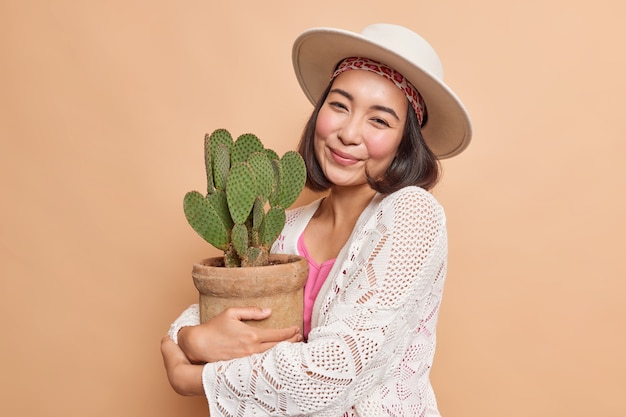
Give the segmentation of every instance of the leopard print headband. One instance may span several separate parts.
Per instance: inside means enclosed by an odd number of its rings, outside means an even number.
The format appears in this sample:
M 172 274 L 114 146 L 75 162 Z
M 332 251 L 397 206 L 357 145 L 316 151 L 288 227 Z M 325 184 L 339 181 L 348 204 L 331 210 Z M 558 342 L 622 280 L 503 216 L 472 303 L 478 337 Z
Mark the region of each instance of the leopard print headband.
M 343 59 L 331 77 L 331 81 L 340 74 L 348 70 L 356 69 L 369 71 L 377 74 L 391 81 L 404 93 L 415 112 L 420 126 L 422 126 L 426 110 L 423 99 L 417 90 L 403 75 L 391 68 L 381 63 L 367 58 L 359 57 L 352 57 Z

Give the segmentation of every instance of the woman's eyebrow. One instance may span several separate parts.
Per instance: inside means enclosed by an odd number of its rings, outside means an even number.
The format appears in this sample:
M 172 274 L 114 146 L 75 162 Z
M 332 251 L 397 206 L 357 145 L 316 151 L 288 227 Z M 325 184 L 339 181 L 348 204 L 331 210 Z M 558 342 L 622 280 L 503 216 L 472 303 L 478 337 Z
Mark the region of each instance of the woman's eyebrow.
M 388 107 L 379 105 L 375 105 L 370 108 L 377 110 L 389 113 L 391 115 L 396 119 L 399 121 L 400 121 L 400 119 L 396 112 L 392 109 Z
M 382 111 L 388 113 L 393 116 L 393 117 L 399 121 L 400 119 L 396 112 L 392 109 L 388 107 L 380 105 L 374 105 L 370 107 L 375 110 Z M 330 91 L 330 93 L 335 93 L 339 94 L 343 96 L 350 101 L 354 101 L 354 97 L 351 94 L 344 90 L 339 88 L 335 88 Z
M 353 101 L 354 99 L 354 98 L 351 94 L 346 91 L 342 89 L 336 88 L 333 89 L 329 92 L 332 93 L 336 93 L 341 95 L 348 99 L 348 100 Z

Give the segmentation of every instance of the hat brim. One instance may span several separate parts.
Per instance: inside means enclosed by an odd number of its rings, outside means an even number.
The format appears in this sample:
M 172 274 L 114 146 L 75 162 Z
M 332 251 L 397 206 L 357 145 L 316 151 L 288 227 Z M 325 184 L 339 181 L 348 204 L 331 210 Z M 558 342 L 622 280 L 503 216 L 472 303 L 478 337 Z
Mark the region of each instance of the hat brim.
M 428 119 L 422 130 L 422 134 L 428 146 L 438 158 L 443 159 L 457 155 L 467 147 L 471 139 L 471 124 L 469 116 L 463 104 L 451 89 L 435 76 L 394 52 L 359 34 L 344 30 L 332 28 L 315 28 L 306 31 L 299 36 L 293 44 L 292 59 L 296 77 L 307 98 L 315 105 L 327 86 L 336 65 L 346 57 L 364 57 L 378 61 L 398 71 L 414 85 L 422 96 L 426 104 Z

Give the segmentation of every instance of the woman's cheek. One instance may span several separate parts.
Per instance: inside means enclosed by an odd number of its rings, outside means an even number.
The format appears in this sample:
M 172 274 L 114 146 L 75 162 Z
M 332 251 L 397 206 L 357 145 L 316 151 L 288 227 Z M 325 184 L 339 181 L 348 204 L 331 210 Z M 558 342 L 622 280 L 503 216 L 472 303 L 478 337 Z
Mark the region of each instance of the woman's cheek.
M 394 138 L 384 137 L 384 135 L 380 135 L 380 137 L 372 137 L 368 138 L 367 145 L 368 153 L 370 158 L 377 160 L 393 158 L 397 150 L 399 143 Z
M 325 111 L 321 109 L 318 115 L 316 126 L 316 133 L 318 137 L 324 138 L 330 134 L 333 130 L 333 126 L 336 124 L 333 116 L 331 112 Z

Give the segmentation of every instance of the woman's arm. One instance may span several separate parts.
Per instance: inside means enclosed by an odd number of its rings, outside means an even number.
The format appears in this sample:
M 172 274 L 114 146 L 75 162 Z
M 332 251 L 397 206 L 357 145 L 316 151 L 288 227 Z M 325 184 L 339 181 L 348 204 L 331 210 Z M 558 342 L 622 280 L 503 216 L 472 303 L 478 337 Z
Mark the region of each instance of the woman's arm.
M 273 329 L 259 328 L 246 324 L 241 320 L 263 320 L 271 315 L 271 310 L 255 307 L 238 307 L 227 309 L 211 320 L 206 323 L 193 326 L 182 327 L 178 333 L 178 343 L 181 349 L 190 361 L 197 364 L 233 359 L 263 352 L 283 341 L 296 342 L 301 341 L 300 329 L 295 326 L 282 329 Z
M 267 318 L 272 312 L 268 309 L 263 309 L 255 307 L 237 307 L 226 310 L 207 323 L 182 327 L 178 333 L 178 345 L 167 335 L 161 341 L 161 351 L 168 379 L 172 387 L 178 394 L 188 396 L 203 395 L 202 376 L 203 363 L 237 358 L 263 352 L 283 341 L 297 342 L 303 340 L 298 327 L 291 327 L 284 329 L 262 329 L 245 324 L 240 320 L 261 320 Z
M 187 358 L 185 354 L 176 343 L 171 340 L 168 335 L 161 339 L 161 351 L 168 379 L 172 387 L 178 394 L 188 396 L 195 396 L 204 394 L 202 383 L 202 365 L 193 365 Z

